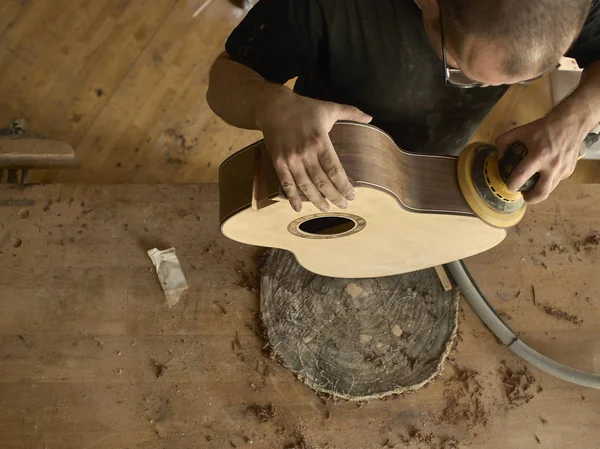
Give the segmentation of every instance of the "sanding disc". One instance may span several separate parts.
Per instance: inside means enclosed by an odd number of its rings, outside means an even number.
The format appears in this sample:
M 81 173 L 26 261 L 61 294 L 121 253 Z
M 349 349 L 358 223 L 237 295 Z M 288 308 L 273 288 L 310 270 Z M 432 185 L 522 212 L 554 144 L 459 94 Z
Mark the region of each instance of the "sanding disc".
M 463 150 L 459 158 L 457 166 L 457 175 L 461 191 L 467 203 L 476 215 L 489 224 L 496 227 L 507 228 L 519 224 L 525 213 L 526 207 L 521 194 L 509 192 L 498 175 L 493 176 L 497 170 L 497 159 L 487 158 L 486 153 L 491 146 L 478 143 L 473 143 Z M 495 170 L 489 170 L 488 164 L 495 163 Z
M 420 388 L 441 371 L 441 366 L 451 347 L 457 324 L 458 294 L 444 291 L 434 269 L 429 269 L 401 275 L 367 279 L 342 279 L 319 276 L 302 268 L 291 253 L 281 250 L 269 250 L 262 272 L 261 287 L 261 313 L 271 348 L 279 360 L 314 390 L 350 400 L 363 400 L 379 398 Z

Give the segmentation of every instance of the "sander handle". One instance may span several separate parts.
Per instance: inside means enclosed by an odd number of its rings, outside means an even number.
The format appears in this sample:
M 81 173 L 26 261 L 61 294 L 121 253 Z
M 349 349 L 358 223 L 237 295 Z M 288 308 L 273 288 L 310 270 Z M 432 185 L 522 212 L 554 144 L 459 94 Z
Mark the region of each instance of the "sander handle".
M 506 183 L 517 166 L 527 155 L 527 148 L 520 142 L 514 142 L 507 150 L 503 157 L 499 161 L 498 167 L 501 178 Z M 586 137 L 582 143 L 579 151 L 578 160 L 585 156 L 588 148 L 592 146 L 595 142 L 599 140 L 600 134 L 600 125 L 597 125 Z M 540 177 L 540 173 L 534 173 L 518 190 L 521 192 L 527 192 L 532 191 Z
M 524 144 L 517 142 L 509 147 L 500 161 L 499 159 L 498 167 L 501 178 L 506 184 L 510 176 L 519 163 L 526 157 L 528 151 Z M 522 192 L 527 192 L 532 191 L 540 177 L 540 173 L 536 173 L 528 179 L 518 190 Z

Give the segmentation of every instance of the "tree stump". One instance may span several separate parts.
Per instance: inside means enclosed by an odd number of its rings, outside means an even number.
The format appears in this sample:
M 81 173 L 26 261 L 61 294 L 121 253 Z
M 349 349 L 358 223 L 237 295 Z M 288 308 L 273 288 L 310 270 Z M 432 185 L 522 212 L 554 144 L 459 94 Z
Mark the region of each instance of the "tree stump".
M 419 389 L 441 372 L 442 364 L 451 348 L 457 325 L 458 294 L 444 291 L 433 268 L 402 275 L 363 279 L 343 279 L 320 276 L 303 269 L 291 253 L 281 250 L 269 250 L 262 270 L 261 289 L 261 313 L 271 348 L 282 363 L 314 390 L 349 400 L 367 400 Z

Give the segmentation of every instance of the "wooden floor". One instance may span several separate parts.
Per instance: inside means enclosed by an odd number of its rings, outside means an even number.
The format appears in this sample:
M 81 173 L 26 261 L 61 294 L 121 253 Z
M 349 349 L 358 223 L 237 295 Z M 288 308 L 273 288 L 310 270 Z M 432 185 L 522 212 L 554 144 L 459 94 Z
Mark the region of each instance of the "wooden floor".
M 28 118 L 30 130 L 73 145 L 84 166 L 79 172 L 46 173 L 45 180 L 100 182 L 166 182 L 215 181 L 219 162 L 229 153 L 254 139 L 257 133 L 242 132 L 222 124 L 207 107 L 205 97 L 210 64 L 223 49 L 226 37 L 245 12 L 226 0 L 213 0 L 196 18 L 191 16 L 205 0 L 39 0 L 27 2 L 20 0 L 6 0 L 0 3 L 0 127 L 16 117 Z
M 255 320 L 258 308 L 256 249 L 231 242 L 219 235 L 216 185 L 112 186 L 54 185 L 22 189 L 0 188 L 0 447 L 14 449 L 46 448 L 75 449 L 154 448 L 364 449 L 401 448 L 599 448 L 600 391 L 575 386 L 525 366 L 495 339 L 464 302 L 459 316 L 459 334 L 442 376 L 417 393 L 361 404 L 321 399 L 262 350 L 265 344 Z M 511 327 L 535 348 L 571 366 L 600 373 L 600 279 L 597 275 L 600 253 L 596 238 L 600 220 L 599 185 L 564 187 L 549 200 L 532 209 L 524 221 L 502 245 L 467 262 L 480 286 Z M 190 287 L 178 305 L 168 309 L 146 249 L 175 246 Z M 579 324 L 548 314 L 543 307 L 552 307 L 583 321 Z M 274 410 L 274 415 L 257 412 L 256 406 Z
M 208 0 L 4 0 L 0 5 L 0 129 L 16 117 L 28 118 L 30 131 L 72 144 L 83 164 L 79 171 L 49 172 L 37 176 L 49 181 L 98 183 L 153 182 L 171 183 L 216 181 L 218 165 L 229 154 L 258 139 L 260 133 L 238 130 L 226 125 L 211 112 L 205 100 L 210 64 L 223 49 L 226 37 L 246 12 L 226 0 L 213 0 L 194 18 L 193 13 Z M 549 82 L 546 78 L 526 87 L 516 86 L 500 101 L 475 138 L 490 142 L 501 132 L 544 115 L 550 107 Z

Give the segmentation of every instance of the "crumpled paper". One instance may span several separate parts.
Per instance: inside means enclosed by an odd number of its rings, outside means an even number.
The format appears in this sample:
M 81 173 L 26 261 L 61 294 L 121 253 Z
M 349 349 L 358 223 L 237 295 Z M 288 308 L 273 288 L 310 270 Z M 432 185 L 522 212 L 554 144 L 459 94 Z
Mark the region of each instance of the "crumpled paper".
M 188 289 L 187 283 L 179 261 L 176 255 L 174 247 L 164 250 L 159 250 L 155 248 L 147 251 L 148 255 L 151 259 L 155 267 L 160 283 L 162 289 L 165 295 L 168 308 L 177 304 L 183 292 Z

